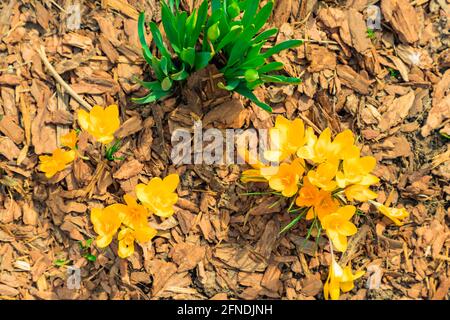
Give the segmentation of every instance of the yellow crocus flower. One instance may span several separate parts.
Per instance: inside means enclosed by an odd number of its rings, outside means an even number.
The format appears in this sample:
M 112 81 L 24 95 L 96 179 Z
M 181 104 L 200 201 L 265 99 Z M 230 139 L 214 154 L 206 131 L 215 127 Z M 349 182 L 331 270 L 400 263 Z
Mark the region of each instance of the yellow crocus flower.
M 60 141 L 62 146 L 68 147 L 68 148 L 72 149 L 72 150 L 76 148 L 77 141 L 78 139 L 77 134 L 75 130 L 71 130 L 70 132 L 65 135 L 61 136 Z
M 94 137 L 96 141 L 100 142 L 104 144 L 108 144 L 114 140 L 114 134 L 120 126 L 119 111 L 117 105 L 111 105 L 105 108 L 98 106 L 94 106 L 89 113 L 82 109 L 78 110 L 78 122 L 81 128 L 86 131 Z
M 348 129 L 338 134 L 332 142 L 331 139 L 331 132 L 330 128 L 326 128 L 320 135 L 318 139 L 313 130 L 310 126 L 306 131 L 305 137 L 306 145 L 298 149 L 297 154 L 299 157 L 310 160 L 317 164 L 327 161 L 336 162 L 341 159 L 345 159 L 349 157 L 353 157 L 360 151 L 357 147 L 353 145 L 354 141 L 353 133 Z
M 290 197 L 296 194 L 298 190 L 298 183 L 305 170 L 305 164 L 303 159 L 296 158 L 291 164 L 286 163 L 282 163 L 279 167 L 268 167 L 261 171 L 266 178 L 269 182 L 269 186 L 274 190 L 281 192 L 284 197 Z
M 56 173 L 65 169 L 65 167 L 75 159 L 75 151 L 72 150 L 68 151 L 59 148 L 54 150 L 51 156 L 45 155 L 39 157 L 40 162 L 39 169 L 40 171 L 44 172 L 46 177 L 49 178 L 53 177 Z
M 348 200 L 351 201 L 358 200 L 356 201 L 364 202 L 377 198 L 377 194 L 371 190 L 370 190 L 368 186 L 359 184 L 355 184 L 357 185 L 351 185 L 345 188 L 344 192 Z
M 118 237 L 119 244 L 118 245 L 118 256 L 124 259 L 130 257 L 134 252 L 134 242 L 136 241 L 142 244 L 147 242 L 151 240 L 155 236 L 157 232 L 156 230 L 146 225 L 143 225 L 136 229 L 124 228 L 119 232 Z
M 334 178 L 337 172 L 338 168 L 338 161 L 334 162 L 326 162 L 319 165 L 316 170 L 310 170 L 307 175 L 310 182 L 314 185 L 326 191 L 331 191 L 335 189 L 337 184 Z
M 334 246 L 338 251 L 343 252 L 347 249 L 347 237 L 353 235 L 357 232 L 357 228 L 353 223 L 349 221 L 355 213 L 356 209 L 353 205 L 347 205 L 346 206 L 339 208 L 336 212 L 326 215 L 321 221 L 322 226 Z
M 99 208 L 93 208 L 91 211 L 91 221 L 94 227 L 94 231 L 99 235 L 96 239 L 96 245 L 100 248 L 104 248 L 108 246 L 111 242 L 114 236 L 121 224 L 121 220 L 119 215 L 125 205 L 121 204 L 113 204 L 103 209 Z
M 123 224 L 134 229 L 138 228 L 143 225 L 147 225 L 148 220 L 147 220 L 151 213 L 142 205 L 138 204 L 136 198 L 128 194 L 125 194 L 124 198 L 126 205 L 122 205 L 120 208 L 119 217 Z
M 317 215 L 320 221 L 326 215 L 336 211 L 339 206 L 338 201 L 332 198 L 331 192 L 320 190 L 309 181 L 308 177 L 305 177 L 303 186 L 300 190 L 298 198 L 296 200 L 296 204 L 300 207 L 311 207 L 306 216 L 306 220 L 311 220 Z
M 290 156 L 296 153 L 298 149 L 304 145 L 304 136 L 305 130 L 303 121 L 300 119 L 296 119 L 291 121 L 280 115 L 276 119 L 275 126 L 269 130 L 269 134 L 271 146 L 271 150 L 267 150 L 264 154 L 264 156 L 268 161 L 280 162 L 286 159 Z
M 378 183 L 379 179 L 375 176 L 370 174 L 376 166 L 376 158 L 369 156 L 359 158 L 359 151 L 358 156 L 349 158 L 343 160 L 343 170 L 336 173 L 336 182 L 340 188 L 344 188 L 349 185 L 358 184 L 368 186 Z
M 403 220 L 409 217 L 409 213 L 407 212 L 405 208 L 394 208 L 388 207 L 380 203 L 374 201 L 370 201 L 381 213 L 393 221 L 397 226 L 401 226 L 404 224 Z
M 354 281 L 362 276 L 366 273 L 363 271 L 358 271 L 354 274 L 352 273 L 350 265 L 343 268 L 340 267 L 333 257 L 332 262 L 329 269 L 329 274 L 327 280 L 324 285 L 324 298 L 327 300 L 331 298 L 331 300 L 338 300 L 340 296 L 340 291 L 345 292 L 351 291 L 354 287 Z
M 178 200 L 178 196 L 175 191 L 179 183 L 179 176 L 176 174 L 171 174 L 164 178 L 164 180 L 158 177 L 151 179 L 148 184 L 138 184 L 135 189 L 137 197 L 145 207 L 158 216 L 166 218 L 174 214 L 174 207 L 173 207 Z

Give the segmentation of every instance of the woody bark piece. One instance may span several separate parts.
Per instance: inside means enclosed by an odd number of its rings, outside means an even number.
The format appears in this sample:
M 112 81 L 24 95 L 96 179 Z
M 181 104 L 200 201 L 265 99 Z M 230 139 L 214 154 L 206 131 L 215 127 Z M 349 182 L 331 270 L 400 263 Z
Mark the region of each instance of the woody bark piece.
M 336 67 L 336 55 L 331 51 L 324 47 L 315 45 L 308 45 L 306 52 L 306 57 L 311 63 L 309 67 L 308 66 L 308 71 L 312 73 L 321 71 L 327 69 L 334 70 Z
M 426 123 L 422 128 L 421 132 L 422 136 L 426 137 L 430 134 L 432 130 L 439 128 L 443 123 L 445 119 L 450 119 L 450 94 L 448 96 L 432 107 L 428 115 Z
M 408 0 L 382 0 L 381 5 L 381 9 L 385 19 L 391 24 L 394 29 L 398 33 L 399 37 L 402 42 L 413 43 L 419 40 L 420 35 L 423 27 L 419 20 L 418 16 L 414 8 Z
M 115 48 L 113 46 L 106 36 L 100 35 L 98 39 L 99 39 L 101 49 L 112 63 L 116 63 L 117 62 L 119 58 L 119 54 Z
M 415 95 L 413 91 L 410 91 L 409 93 L 399 98 L 393 100 L 389 106 L 387 110 L 382 116 L 379 124 L 379 128 L 383 131 L 386 131 L 392 127 L 402 122 L 408 115 L 410 110 L 413 105 L 415 99 Z
M 0 85 L 11 86 L 16 86 L 20 84 L 20 79 L 17 75 L 11 74 L 3 74 L 1 75 L 0 76 Z
M 126 1 L 124 0 L 102 0 L 102 7 L 109 7 L 120 12 L 121 13 L 135 20 L 137 20 L 139 15 L 138 11 L 131 5 Z
M 7 137 L 0 137 L 0 155 L 2 155 L 10 161 L 18 158 L 20 151 L 18 147 L 14 144 L 12 140 Z
M 367 95 L 369 94 L 369 87 L 372 82 L 359 74 L 355 71 L 348 65 L 338 65 L 336 69 L 338 74 L 339 78 L 344 85 L 362 94 Z
M 348 23 L 353 46 L 358 53 L 363 53 L 371 48 L 372 44 L 366 33 L 367 28 L 364 19 L 363 15 L 356 10 L 352 8 L 347 11 Z
M 5 116 L 1 117 L 0 115 L 0 132 L 1 132 L 6 136 L 10 138 L 16 145 L 21 144 L 24 140 L 24 130 L 18 125 L 13 121 L 14 117 L 10 116 Z

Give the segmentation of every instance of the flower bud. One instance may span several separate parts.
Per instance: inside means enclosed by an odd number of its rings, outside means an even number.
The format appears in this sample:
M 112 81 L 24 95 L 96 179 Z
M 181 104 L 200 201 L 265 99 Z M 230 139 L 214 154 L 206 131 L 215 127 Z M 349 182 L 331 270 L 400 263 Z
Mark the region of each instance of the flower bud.
M 220 34 L 220 29 L 219 31 L 218 23 L 216 23 L 210 27 L 207 32 L 208 39 L 211 41 L 215 41 L 219 38 Z
M 245 72 L 244 76 L 247 82 L 253 82 L 259 79 L 259 73 L 254 69 L 250 69 Z
M 235 18 L 240 14 L 240 10 L 239 6 L 236 2 L 232 2 L 227 8 L 227 12 L 230 18 L 233 19 Z

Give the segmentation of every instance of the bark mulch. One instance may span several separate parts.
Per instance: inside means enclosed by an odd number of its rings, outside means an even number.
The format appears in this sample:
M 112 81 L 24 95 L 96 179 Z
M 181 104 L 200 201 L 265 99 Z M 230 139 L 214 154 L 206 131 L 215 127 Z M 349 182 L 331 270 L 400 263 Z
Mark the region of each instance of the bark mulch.
M 361 206 L 364 214 L 355 219 L 360 231 L 350 240 L 348 252 L 340 259 L 368 271 L 352 292 L 342 295 L 342 299 L 448 299 L 450 286 L 449 249 L 450 147 L 450 56 L 449 52 L 450 6 L 446 0 L 419 0 L 277 1 L 272 23 L 281 29 L 274 42 L 290 38 L 305 39 L 305 45 L 280 55 L 275 59 L 285 63 L 285 73 L 304 79 L 300 86 L 266 86 L 255 93 L 274 107 L 274 114 L 270 115 L 244 99 L 228 97 L 214 87 L 213 67 L 197 75 L 169 99 L 149 106 L 136 106 L 130 99 L 145 93 L 133 79 L 146 77 L 148 70 L 141 56 L 136 24 L 138 12 L 144 9 L 149 19 L 160 22 L 158 0 L 122 0 L 82 1 L 81 29 L 69 30 L 67 23 L 69 5 L 78 1 L 8 0 L 0 4 L 0 299 L 322 299 L 322 285 L 327 276 L 330 254 L 325 238 L 305 241 L 308 225 L 304 222 L 285 234 L 278 236 L 280 228 L 290 221 L 286 204 L 271 196 L 243 196 L 244 192 L 265 190 L 262 185 L 243 185 L 239 180 L 243 166 L 171 165 L 171 132 L 179 127 L 191 128 L 195 120 L 203 118 L 205 127 L 226 128 L 270 128 L 277 114 L 301 118 L 318 132 L 329 126 L 334 133 L 350 127 L 358 134 L 365 155 L 373 155 L 378 161 L 375 173 L 381 180 L 378 201 L 404 205 L 412 215 L 404 226 L 398 228 L 369 206 Z M 83 249 L 79 242 L 96 237 L 89 219 L 90 208 L 117 202 L 138 183 L 177 171 L 181 178 L 175 215 L 170 219 L 153 221 L 160 234 L 149 245 L 141 247 L 127 261 L 117 257 L 117 242 L 101 252 L 94 247 Z M 75 111 L 81 107 L 54 78 L 38 53 L 42 45 L 53 69 L 87 102 L 104 106 L 115 103 L 120 106 L 122 125 L 116 135 L 123 140 L 119 155 L 126 160 L 110 162 L 105 169 L 91 161 L 76 160 L 74 164 L 49 180 L 37 169 L 39 155 L 51 153 L 59 144 L 59 137 L 76 126 Z M 375 2 L 382 12 L 381 30 L 367 34 L 366 20 L 371 13 L 366 7 Z M 67 268 L 72 265 L 81 268 L 81 288 L 73 291 L 67 287 Z M 79 148 L 94 158 L 97 151 L 81 135 Z M 86 250 L 98 258 L 92 262 L 85 258 Z M 193 1 L 182 2 L 191 10 Z

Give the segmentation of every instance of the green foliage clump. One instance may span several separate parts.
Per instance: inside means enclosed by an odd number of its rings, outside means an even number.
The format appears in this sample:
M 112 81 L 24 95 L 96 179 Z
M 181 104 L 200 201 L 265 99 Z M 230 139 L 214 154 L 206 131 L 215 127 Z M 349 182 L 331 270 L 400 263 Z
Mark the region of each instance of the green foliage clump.
M 211 14 L 208 15 L 209 8 L 208 1 L 204 0 L 198 9 L 194 9 L 189 16 L 187 12 L 180 10 L 180 0 L 163 0 L 161 4 L 162 24 L 168 40 L 167 46 L 155 22 L 148 23 L 157 49 L 157 56 L 152 54 L 146 41 L 145 32 L 145 13 L 140 14 L 138 24 L 138 32 L 143 51 L 143 56 L 154 72 L 156 80 L 151 82 L 139 82 L 143 86 L 151 91 L 146 97 L 133 100 L 143 104 L 153 102 L 171 94 L 176 81 L 184 81 L 191 73 L 203 69 L 213 62 L 217 65 L 224 78 L 226 83 L 220 83 L 218 87 L 230 91 L 234 91 L 248 98 L 267 111 L 272 111 L 271 107 L 257 99 L 253 92 L 255 88 L 265 83 L 278 83 L 299 84 L 302 80 L 270 73 L 277 70 L 281 70 L 284 65 L 280 62 L 268 62 L 269 58 L 282 51 L 301 45 L 302 40 L 289 40 L 271 47 L 268 43 L 269 38 L 277 34 L 278 28 L 262 30 L 273 10 L 273 0 L 269 2 L 259 10 L 259 0 L 211 0 Z

